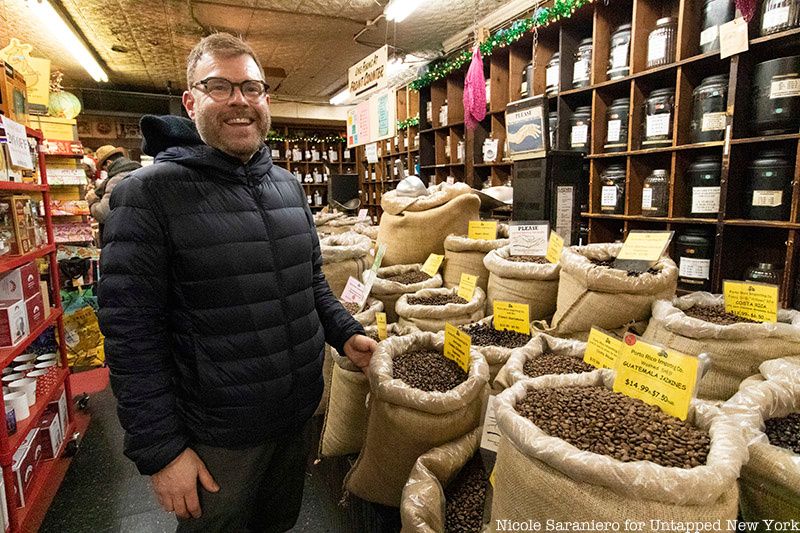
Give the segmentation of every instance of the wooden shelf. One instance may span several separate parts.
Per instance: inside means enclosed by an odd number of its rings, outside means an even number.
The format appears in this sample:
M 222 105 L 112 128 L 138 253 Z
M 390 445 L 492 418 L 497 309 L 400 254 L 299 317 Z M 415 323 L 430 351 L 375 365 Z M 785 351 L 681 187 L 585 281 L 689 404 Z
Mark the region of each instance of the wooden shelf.
M 62 315 L 63 310 L 59 307 L 53 307 L 48 318 L 42 322 L 39 326 L 29 333 L 29 335 L 18 344 L 12 347 L 6 347 L 0 348 L 0 368 L 4 368 L 12 364 L 14 358 L 24 353 L 31 343 L 37 339 L 48 328 L 56 325 L 57 321 Z
M 793 223 L 786 221 L 748 220 L 750 219 L 725 219 L 722 224 L 734 226 L 769 228 L 792 229 L 800 229 L 800 223 Z
M 638 215 L 621 215 L 615 214 L 589 213 L 583 212 L 581 216 L 592 219 L 602 219 L 626 221 L 655 222 L 689 224 L 717 224 L 717 219 L 694 218 L 684 217 L 650 217 Z
M 31 252 L 27 254 L 15 256 L 0 256 L 0 274 L 7 272 L 30 262 L 34 260 L 48 255 L 56 250 L 56 245 L 47 245 Z
M 790 134 L 785 134 L 769 136 L 761 136 L 748 138 L 732 139 L 731 142 L 732 145 L 757 143 L 774 142 L 800 140 L 800 133 L 792 133 Z
M 503 167 L 511 166 L 514 164 L 511 162 L 492 162 L 490 163 L 475 163 L 473 166 L 477 168 L 482 168 Z

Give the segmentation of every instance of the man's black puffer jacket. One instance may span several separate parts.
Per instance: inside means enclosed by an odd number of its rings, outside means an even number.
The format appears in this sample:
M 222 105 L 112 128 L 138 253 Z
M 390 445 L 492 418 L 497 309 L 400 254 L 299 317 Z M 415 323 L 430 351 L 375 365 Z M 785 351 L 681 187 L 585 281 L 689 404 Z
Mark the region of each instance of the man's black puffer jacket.
M 156 164 L 136 171 L 116 187 L 111 198 L 112 211 L 104 229 L 99 289 L 100 323 L 105 339 L 105 350 L 121 422 L 126 431 L 125 452 L 145 475 L 158 472 L 193 442 L 229 448 L 246 448 L 297 429 L 313 414 L 322 394 L 321 368 L 325 340 L 339 351 L 350 336 L 364 331 L 331 292 L 321 270 L 322 261 L 315 226 L 302 189 L 292 174 L 274 165 L 265 146 L 246 164 L 204 144 L 189 120 L 176 117 L 145 117 L 142 121 L 145 152 L 156 156 Z

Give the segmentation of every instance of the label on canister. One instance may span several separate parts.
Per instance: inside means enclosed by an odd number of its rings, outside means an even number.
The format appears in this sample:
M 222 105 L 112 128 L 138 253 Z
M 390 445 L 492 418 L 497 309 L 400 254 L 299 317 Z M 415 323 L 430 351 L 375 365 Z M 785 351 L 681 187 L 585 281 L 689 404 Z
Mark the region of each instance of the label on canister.
M 703 115 L 701 128 L 702 132 L 715 131 L 721 131 L 725 129 L 726 125 L 726 112 L 711 112 Z
M 753 190 L 752 206 L 757 207 L 778 207 L 782 205 L 783 190 Z
M 796 77 L 796 75 L 791 75 L 794 77 L 781 79 L 773 79 L 771 83 L 770 92 L 770 99 L 796 97 L 800 96 L 800 77 Z
M 601 196 L 601 207 L 616 207 L 617 201 L 617 186 L 603 186 Z
M 683 257 L 681 256 L 679 266 L 679 276 L 683 278 L 701 279 L 706 280 L 710 279 L 711 259 L 698 259 Z

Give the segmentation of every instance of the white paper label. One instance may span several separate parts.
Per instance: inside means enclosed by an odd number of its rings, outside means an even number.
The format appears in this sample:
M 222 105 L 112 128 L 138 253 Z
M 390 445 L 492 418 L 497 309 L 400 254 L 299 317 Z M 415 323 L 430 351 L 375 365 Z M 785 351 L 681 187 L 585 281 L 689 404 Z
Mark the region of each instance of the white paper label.
M 703 116 L 701 128 L 703 132 L 712 131 L 720 131 L 725 129 L 726 125 L 726 112 L 714 112 L 712 113 L 705 113 Z
M 360 209 L 358 213 L 358 219 L 359 221 L 363 221 L 367 219 L 368 215 L 368 209 Z
M 571 147 L 581 146 L 586 144 L 588 139 L 588 125 L 579 125 L 573 127 L 571 133 Z
M 296 161 L 302 160 L 302 152 L 298 149 L 296 148 L 292 150 L 292 159 Z
M 7 141 L 11 162 L 14 166 L 26 169 L 33 169 L 33 162 L 27 137 L 25 127 L 3 115 L 2 120 L 3 127 L 6 133 Z
M 480 447 L 492 452 L 496 452 L 499 446 L 501 434 L 495 417 L 496 409 L 497 396 L 489 396 L 483 426 Z
M 527 81 L 522 81 L 521 84 L 521 94 L 523 95 L 527 94 L 527 89 L 528 85 Z
M 720 26 L 720 60 L 724 58 L 747 51 L 749 47 L 748 32 L 748 26 L 743 17 L 739 17 Z
M 338 152 L 332 149 L 330 150 L 329 151 L 329 158 L 330 162 L 337 162 L 338 160 Z
M 621 120 L 618 119 L 614 120 L 608 120 L 608 132 L 607 139 L 609 143 L 614 143 L 620 141 L 621 128 Z
M 616 207 L 617 201 L 617 186 L 603 186 L 601 193 L 601 207 Z
M 705 30 L 701 32 L 700 41 L 701 46 L 714 42 L 717 38 L 719 34 L 719 28 L 717 25 L 710 27 Z
M 774 8 L 764 13 L 762 24 L 762 30 L 768 30 L 773 27 L 785 24 L 789 21 L 790 11 L 790 6 L 784 6 L 786 7 Z
M 648 63 L 655 62 L 664 59 L 666 56 L 667 36 L 663 35 L 659 35 L 657 36 L 650 36 L 648 43 L 648 54 L 647 59 Z
M 558 87 L 559 83 L 559 66 L 551 66 L 546 69 L 546 86 L 554 86 Z
M 783 190 L 754 190 L 753 193 L 752 206 L 757 207 L 778 207 L 782 205 Z
M 702 213 L 711 213 L 715 214 L 719 212 L 720 196 L 720 189 L 719 185 L 714 187 L 694 187 L 692 190 L 692 205 L 691 212 L 695 214 Z
M 589 71 L 588 62 L 586 59 L 582 59 L 574 64 L 573 79 L 573 83 L 589 80 Z
M 651 188 L 644 188 L 642 192 L 642 210 L 652 210 L 653 189 Z
M 513 256 L 525 255 L 542 256 L 546 255 L 549 235 L 549 226 L 548 222 L 532 223 L 518 222 L 520 223 L 513 223 L 509 226 L 510 248 L 510 254 Z
M 280 153 L 279 149 L 272 149 L 271 152 L 271 157 L 274 159 L 279 159 L 280 157 Z
M 625 44 L 627 45 L 618 46 L 613 49 L 612 54 L 612 68 L 618 68 L 624 67 L 627 65 L 629 56 L 629 45 Z
M 574 198 L 575 190 L 574 186 L 558 186 L 556 190 L 557 201 L 556 202 L 556 223 L 555 232 L 564 239 L 564 245 L 571 246 Z
M 651 115 L 647 116 L 646 136 L 648 138 L 660 136 L 665 136 L 669 134 L 669 129 L 671 122 L 671 113 L 663 113 L 665 114 Z
M 378 161 L 377 144 L 373 143 L 365 146 L 365 152 L 366 158 L 368 163 L 373 164 L 377 163 Z
M 682 257 L 680 258 L 679 273 L 680 277 L 705 280 L 710 279 L 710 274 L 711 260 L 707 259 L 697 259 Z
M 366 296 L 366 289 L 365 285 L 355 278 L 351 276 L 348 280 L 347 284 L 342 294 L 341 299 L 342 301 L 350 303 L 356 303 L 360 304 Z
M 800 77 L 795 77 L 795 78 L 779 80 L 771 82 L 770 99 L 793 97 L 800 96 Z

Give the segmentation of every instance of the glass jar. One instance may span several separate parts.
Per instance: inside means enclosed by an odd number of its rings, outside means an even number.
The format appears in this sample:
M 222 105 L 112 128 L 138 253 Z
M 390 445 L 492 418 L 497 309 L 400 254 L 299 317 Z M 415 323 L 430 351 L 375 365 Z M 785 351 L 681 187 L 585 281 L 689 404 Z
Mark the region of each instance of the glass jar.
M 724 137 L 727 118 L 726 113 L 728 86 L 728 75 L 716 75 L 704 79 L 693 91 L 693 113 L 690 128 L 690 138 L 693 143 L 704 142 L 721 141 Z
M 546 96 L 552 96 L 557 95 L 559 91 L 560 79 L 560 52 L 555 52 L 547 64 L 546 69 Z
M 687 291 L 710 291 L 710 284 L 711 263 L 713 258 L 713 244 L 714 234 L 707 230 L 696 228 L 688 228 L 676 239 L 676 254 L 678 258 L 679 269 L 678 288 Z
M 754 69 L 751 96 L 753 100 L 754 119 L 756 132 L 763 135 L 769 135 L 785 133 L 796 133 L 800 125 L 800 54 L 771 60 L 757 64 Z
M 630 71 L 630 56 L 631 24 L 623 24 L 615 29 L 611 36 L 610 42 L 609 61 L 607 70 L 608 80 L 614 80 L 628 76 Z
M 619 152 L 627 150 L 628 142 L 629 111 L 630 105 L 630 98 L 620 98 L 612 101 L 611 105 L 608 107 L 606 116 L 607 122 L 607 128 L 606 141 L 604 146 L 605 152 Z
M 624 164 L 616 163 L 609 166 L 601 175 L 601 193 L 600 212 L 606 214 L 624 214 L 626 179 L 626 170 Z
M 651 68 L 668 64 L 675 61 L 677 25 L 677 19 L 673 17 L 666 17 L 657 20 L 655 29 L 650 33 L 648 37 L 647 60 L 646 67 Z
M 702 54 L 720 49 L 719 34 L 719 27 L 723 24 L 733 20 L 735 15 L 735 4 L 734 0 L 705 0 L 704 2 L 702 30 L 700 36 L 700 47 Z
M 581 41 L 574 56 L 574 62 L 572 84 L 572 88 L 581 88 L 590 85 L 590 77 L 593 49 L 592 38 L 590 37 Z
M 671 88 L 653 90 L 645 103 L 645 120 L 642 125 L 643 129 L 643 135 L 642 148 L 648 148 L 671 145 L 673 136 L 673 117 L 675 90 Z
M 705 217 L 718 214 L 720 203 L 721 159 L 717 156 L 711 155 L 705 155 L 690 164 L 686 173 L 691 200 L 690 214 L 694 216 Z
M 760 262 L 751 265 L 745 270 L 744 281 L 748 281 L 760 283 L 765 283 L 779 286 L 782 284 L 783 272 L 783 268 L 778 268 L 774 263 L 764 263 Z
M 669 199 L 669 174 L 667 170 L 661 169 L 656 169 L 645 179 L 642 192 L 642 216 L 660 217 L 667 216 Z
M 760 27 L 762 36 L 780 32 L 800 26 L 800 0 L 764 0 L 762 8 L 762 14 Z
M 745 196 L 746 218 L 757 220 L 788 220 L 792 191 L 791 191 L 794 168 L 784 152 L 772 149 L 761 152 L 756 159 L 752 161 L 748 167 L 749 178 Z
M 550 149 L 555 149 L 555 141 L 557 137 L 558 123 L 558 112 L 550 112 L 548 116 L 549 137 L 550 145 Z
M 590 106 L 581 106 L 576 109 L 570 120 L 570 148 L 572 151 L 589 152 L 590 136 L 591 109 Z
M 527 98 L 531 93 L 533 81 L 533 64 L 532 60 L 529 64 L 524 67 L 522 72 L 521 93 L 521 98 Z

